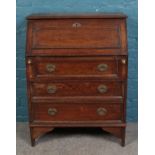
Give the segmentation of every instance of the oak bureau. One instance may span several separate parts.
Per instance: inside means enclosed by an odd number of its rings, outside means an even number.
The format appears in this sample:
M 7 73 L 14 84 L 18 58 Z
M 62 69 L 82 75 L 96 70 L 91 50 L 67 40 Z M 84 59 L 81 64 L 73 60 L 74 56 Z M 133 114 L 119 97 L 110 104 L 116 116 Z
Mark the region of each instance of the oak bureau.
M 37 138 L 57 127 L 99 127 L 121 139 L 122 147 L 125 143 L 126 113 L 127 80 L 127 67 L 128 63 L 127 48 L 127 42 L 126 15 L 119 13 L 110 14 L 98 13 L 92 14 L 33 14 L 27 17 L 27 33 L 26 56 L 27 87 L 29 114 L 29 122 L 32 146 L 34 146 Z

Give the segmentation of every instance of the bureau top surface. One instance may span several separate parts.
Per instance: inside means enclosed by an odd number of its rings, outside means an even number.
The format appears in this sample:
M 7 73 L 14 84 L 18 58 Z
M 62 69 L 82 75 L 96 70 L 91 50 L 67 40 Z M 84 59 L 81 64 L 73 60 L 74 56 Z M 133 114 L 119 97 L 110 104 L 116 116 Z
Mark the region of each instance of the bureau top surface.
M 28 20 L 34 19 L 38 20 L 36 19 L 52 19 L 67 18 L 112 18 L 110 19 L 117 18 L 127 18 L 127 16 L 125 14 L 121 13 L 83 13 L 85 14 L 79 13 L 78 14 L 72 13 L 54 13 L 56 14 L 50 13 L 38 13 L 36 14 L 32 14 L 28 16 L 27 17 Z

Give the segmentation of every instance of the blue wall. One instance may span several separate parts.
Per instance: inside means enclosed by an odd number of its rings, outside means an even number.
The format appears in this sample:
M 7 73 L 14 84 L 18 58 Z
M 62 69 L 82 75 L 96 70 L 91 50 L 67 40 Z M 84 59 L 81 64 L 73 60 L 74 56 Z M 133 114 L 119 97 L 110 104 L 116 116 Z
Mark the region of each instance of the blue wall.
M 25 54 L 26 24 L 25 17 L 32 13 L 49 12 L 53 13 L 60 12 L 123 12 L 128 15 L 128 37 L 129 59 L 129 67 L 128 84 L 128 88 L 127 121 L 137 121 L 137 64 L 137 9 L 137 0 L 17 0 L 17 57 L 17 121 L 27 121 L 28 119 L 27 101 L 26 96 L 26 91 L 25 68 Z

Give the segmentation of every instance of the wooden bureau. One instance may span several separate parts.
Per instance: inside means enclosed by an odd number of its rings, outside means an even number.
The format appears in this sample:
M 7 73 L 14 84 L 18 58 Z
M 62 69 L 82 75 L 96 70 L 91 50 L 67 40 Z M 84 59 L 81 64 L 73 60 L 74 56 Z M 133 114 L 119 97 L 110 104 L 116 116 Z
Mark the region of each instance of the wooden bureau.
M 32 146 L 35 146 L 35 140 L 42 135 L 52 130 L 56 127 L 99 127 L 108 132 L 120 138 L 123 147 L 125 143 L 126 111 L 127 79 L 127 66 L 128 62 L 127 51 L 127 40 L 126 19 L 126 15 L 120 13 L 114 14 L 105 14 L 101 13 L 99 14 L 34 14 L 27 17 L 27 34 L 26 57 L 27 85 L 27 90 L 29 106 L 29 122 Z

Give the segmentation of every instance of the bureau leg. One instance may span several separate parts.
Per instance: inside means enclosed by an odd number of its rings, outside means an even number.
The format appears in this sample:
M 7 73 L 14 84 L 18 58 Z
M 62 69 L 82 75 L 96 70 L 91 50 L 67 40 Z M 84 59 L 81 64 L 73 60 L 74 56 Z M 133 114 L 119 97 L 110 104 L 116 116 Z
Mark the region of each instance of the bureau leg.
M 35 146 L 35 139 L 33 133 L 33 128 L 30 128 L 30 132 L 31 144 L 32 147 Z
M 46 133 L 53 130 L 55 128 L 49 127 L 30 127 L 30 131 L 31 141 L 31 145 L 34 146 L 35 146 L 36 140 L 37 139 Z
M 32 147 L 35 146 L 35 139 L 31 138 L 31 145 Z
M 112 134 L 121 139 L 121 145 L 124 146 L 125 146 L 125 127 L 104 127 L 102 128 L 105 132 L 106 131 Z
M 122 130 L 121 133 L 121 144 L 124 148 L 125 144 L 125 128 L 120 129 Z

